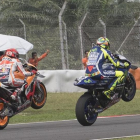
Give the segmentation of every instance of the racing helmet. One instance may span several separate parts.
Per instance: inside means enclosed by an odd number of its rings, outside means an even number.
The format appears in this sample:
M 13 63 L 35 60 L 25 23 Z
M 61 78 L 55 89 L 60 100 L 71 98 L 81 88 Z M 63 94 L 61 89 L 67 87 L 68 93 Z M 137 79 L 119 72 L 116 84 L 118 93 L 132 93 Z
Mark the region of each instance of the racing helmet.
M 98 37 L 96 44 L 105 49 L 109 50 L 110 48 L 110 42 L 108 38 L 100 37 L 99 39 Z
M 5 53 L 5 55 L 10 57 L 13 58 L 19 58 L 19 54 L 17 50 L 13 48 L 9 49 L 7 49 Z

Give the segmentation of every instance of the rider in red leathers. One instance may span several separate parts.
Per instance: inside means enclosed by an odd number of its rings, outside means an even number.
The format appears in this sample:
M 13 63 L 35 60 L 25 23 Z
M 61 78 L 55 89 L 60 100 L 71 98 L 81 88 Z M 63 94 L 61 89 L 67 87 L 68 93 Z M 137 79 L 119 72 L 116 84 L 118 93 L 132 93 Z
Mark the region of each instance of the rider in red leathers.
M 6 50 L 5 55 L 2 59 L 2 61 L 0 63 L 0 82 L 1 82 L 0 86 L 4 85 L 12 87 L 17 87 L 16 89 L 11 96 L 12 100 L 17 101 L 17 96 L 18 92 L 20 92 L 22 86 L 23 88 L 23 85 L 27 84 L 24 79 L 20 79 L 15 77 L 14 72 L 17 71 L 18 71 L 24 75 L 25 77 L 30 76 L 37 73 L 33 70 L 32 72 L 26 72 L 23 67 L 22 64 L 18 58 L 19 58 L 19 54 L 17 50 L 12 48 L 13 49 L 10 49 Z

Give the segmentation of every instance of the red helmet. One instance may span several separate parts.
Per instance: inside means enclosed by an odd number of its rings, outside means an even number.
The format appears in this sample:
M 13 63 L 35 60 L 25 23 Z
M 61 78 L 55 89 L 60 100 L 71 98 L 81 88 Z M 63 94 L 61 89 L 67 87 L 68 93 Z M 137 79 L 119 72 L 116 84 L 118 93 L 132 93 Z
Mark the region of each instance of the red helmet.
M 5 53 L 5 55 L 13 58 L 19 58 L 19 54 L 17 50 L 13 48 L 9 49 L 7 49 Z

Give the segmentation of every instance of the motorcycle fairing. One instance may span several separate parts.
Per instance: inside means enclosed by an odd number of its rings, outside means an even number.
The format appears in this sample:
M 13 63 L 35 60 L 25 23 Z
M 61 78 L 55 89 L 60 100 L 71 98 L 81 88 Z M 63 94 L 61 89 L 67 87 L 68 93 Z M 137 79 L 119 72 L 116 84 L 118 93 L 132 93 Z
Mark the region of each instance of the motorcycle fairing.
M 90 77 L 86 77 L 88 76 L 84 77 L 80 77 L 76 79 L 74 85 L 77 86 L 83 85 L 94 84 L 98 82 L 94 80 Z
M 30 100 L 30 97 L 33 96 L 33 95 L 35 91 L 35 89 L 36 83 L 32 82 L 27 88 L 25 91 L 25 94 L 27 98 L 27 100 Z
M 93 79 L 95 78 L 93 77 L 89 77 L 85 76 L 87 77 L 81 77 L 76 79 L 74 85 L 80 87 L 87 89 L 91 88 L 95 88 L 108 85 L 109 82 L 110 84 L 110 80 L 114 79 L 112 78 L 106 77 L 100 80 Z

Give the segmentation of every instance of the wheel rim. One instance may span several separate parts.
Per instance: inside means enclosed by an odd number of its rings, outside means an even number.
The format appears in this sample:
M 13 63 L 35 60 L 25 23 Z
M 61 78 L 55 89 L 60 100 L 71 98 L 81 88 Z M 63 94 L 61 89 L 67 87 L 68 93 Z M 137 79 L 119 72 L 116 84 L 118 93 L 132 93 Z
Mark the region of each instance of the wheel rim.
M 33 102 L 38 106 L 42 106 L 46 100 L 47 93 L 45 88 L 41 83 L 40 86 L 42 92 L 41 93 L 38 89 L 39 93 L 38 95 L 38 93 L 34 95 L 36 96 L 33 98 Z
M 6 116 L 4 117 L 0 117 L 0 126 L 4 126 L 7 122 L 8 121 L 8 117 Z M 0 111 L 3 110 L 4 106 L 4 104 L 2 103 L 0 103 Z
M 87 101 L 85 105 L 85 117 L 87 121 L 87 122 L 91 123 L 95 122 L 96 119 L 98 114 L 93 111 L 94 109 L 93 99 L 92 101 L 91 99 Z
M 2 103 L 0 103 L 0 111 L 4 108 L 4 104 Z
M 0 118 L 0 126 L 4 126 L 7 122 L 8 121 L 8 117 L 6 115 L 4 118 Z

